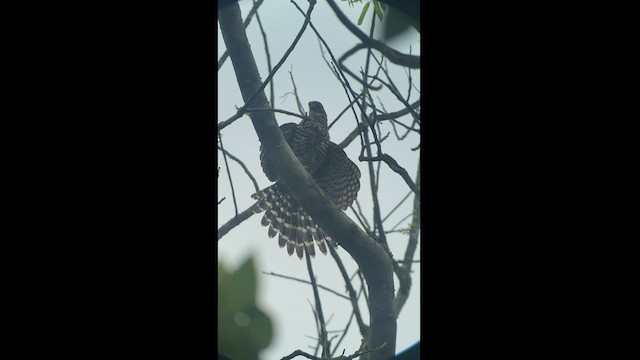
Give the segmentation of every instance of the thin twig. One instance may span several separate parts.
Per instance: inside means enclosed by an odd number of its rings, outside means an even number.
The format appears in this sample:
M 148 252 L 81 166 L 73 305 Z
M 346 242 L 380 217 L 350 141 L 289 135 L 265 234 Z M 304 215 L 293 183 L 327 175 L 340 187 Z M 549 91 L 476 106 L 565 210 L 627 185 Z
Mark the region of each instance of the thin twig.
M 320 324 L 319 340 L 322 345 L 322 357 L 330 357 L 330 349 L 327 342 L 327 338 L 326 327 L 323 313 L 320 299 L 316 282 L 311 263 L 311 257 L 305 249 L 305 256 L 307 264 L 307 267 L 311 283 L 315 301 L 318 320 L 319 326 Z
M 338 349 L 341 343 L 346 336 L 351 323 L 354 318 L 355 314 L 355 309 L 352 309 L 352 311 L 348 321 L 345 327 L 342 331 L 342 334 L 338 341 L 335 345 L 334 348 L 331 353 L 332 357 Z M 358 298 L 359 300 L 361 293 L 362 295 L 363 287 L 362 283 L 359 292 L 357 296 L 357 300 Z
M 343 115 L 353 106 L 354 102 L 358 100 L 360 97 L 357 98 L 351 101 L 329 125 L 328 128 L 330 129 L 342 116 Z
M 234 187 L 232 178 L 230 170 L 228 163 L 227 156 L 224 150 L 221 133 L 219 132 L 218 131 L 218 136 L 220 147 L 223 151 L 223 156 L 227 173 L 229 178 L 232 193 L 232 197 L 234 205 L 235 213 L 236 217 L 238 215 L 238 211 L 237 204 Z
M 369 178 L 373 203 L 373 232 L 377 235 L 375 238 L 384 248 L 388 250 L 388 245 L 386 242 L 386 238 L 380 214 L 380 206 L 377 191 L 377 186 L 375 176 L 375 171 L 373 167 L 373 164 L 370 160 L 367 165 L 369 172 Z M 365 143 L 363 150 L 367 153 L 368 157 L 359 156 L 360 160 L 372 157 L 370 146 L 369 131 L 362 136 Z M 376 133 L 372 125 L 370 128 L 372 133 Z M 374 137 L 377 143 L 377 138 L 374 134 Z
M 367 288 L 363 286 L 366 282 L 362 273 L 359 268 L 356 272 L 356 274 L 358 277 L 363 287 L 363 293 L 367 307 L 368 309 L 370 306 L 369 297 L 367 292 Z
M 256 180 L 251 173 L 244 163 L 238 158 L 233 155 L 229 152 L 221 147 L 218 147 L 218 150 L 222 151 L 224 154 L 230 158 L 238 163 L 243 169 L 252 182 L 254 186 L 256 192 L 260 191 Z
M 363 107 L 355 99 L 359 99 L 359 95 L 352 89 L 343 72 L 342 69 L 336 68 L 338 69 L 334 69 L 334 74 L 340 74 L 342 78 L 338 77 L 338 79 L 343 87 L 350 103 L 354 102 L 361 108 Z M 334 66 L 338 63 L 330 48 L 324 39 L 317 30 L 314 25 L 310 21 L 310 26 L 327 50 L 333 62 Z M 358 118 L 355 112 L 351 106 L 356 122 L 356 127 L 358 123 Z M 294 6 L 302 13 L 303 13 L 302 9 L 294 2 Z
M 376 79 L 387 87 L 391 92 L 405 107 L 405 108 L 409 109 L 414 118 L 419 119 L 419 115 L 413 110 L 407 100 L 401 95 L 399 90 L 393 81 L 386 68 L 382 67 L 382 60 L 378 60 L 377 57 L 373 56 L 375 60 L 382 68 L 382 70 L 386 77 L 388 81 L 388 83 L 382 80 L 376 75 L 371 76 L 371 78 Z
M 420 197 L 417 193 L 414 197 L 412 221 L 410 229 L 408 242 L 403 261 L 401 262 L 405 265 L 394 266 L 394 270 L 399 280 L 399 288 L 396 296 L 394 300 L 394 310 L 397 317 L 400 313 L 408 298 L 410 293 L 412 283 L 411 274 L 411 268 L 418 242 L 420 227 Z M 419 165 L 416 177 L 416 183 L 420 185 L 420 168 Z
M 263 271 L 264 274 L 283 278 L 288 279 L 307 284 L 312 284 L 309 281 L 292 277 L 271 272 L 268 273 Z M 320 288 L 336 295 L 347 300 L 350 300 L 350 298 L 336 291 L 322 285 L 318 284 L 317 283 L 318 288 Z
M 229 119 L 218 124 L 218 131 L 229 125 L 239 118 L 242 117 L 257 95 L 261 93 L 294 49 L 309 23 L 311 13 L 316 3 L 316 0 L 309 0 L 310 5 L 306 14 L 304 23 L 293 42 L 280 60 L 255 92 L 246 100 L 244 105 L 238 110 L 236 114 Z
M 356 217 L 360 224 L 364 229 L 366 233 L 370 236 L 371 236 L 371 232 L 369 228 L 366 225 L 364 221 L 363 223 L 364 217 L 361 218 L 359 215 L 351 205 L 350 208 Z
M 271 62 L 271 58 L 268 45 L 267 36 L 262 24 L 259 14 L 256 11 L 256 17 L 260 30 L 262 34 L 264 44 L 267 63 L 267 69 L 269 73 L 272 71 Z M 270 89 L 270 103 L 273 108 L 274 104 L 274 79 L 269 83 Z M 256 0 L 253 0 L 255 7 Z M 257 0 L 262 2 L 264 0 Z
M 395 112 L 387 113 L 383 113 L 379 114 L 376 116 L 376 120 L 381 121 L 393 119 L 395 119 L 402 116 L 407 114 L 410 113 L 410 109 L 406 107 L 401 110 Z M 414 103 L 410 104 L 410 107 L 413 109 L 417 108 L 420 104 L 421 99 L 417 99 Z
M 376 161 L 384 161 L 388 165 L 390 169 L 399 174 L 405 181 L 412 191 L 418 195 L 421 193 L 419 189 L 410 177 L 406 170 L 397 163 L 397 161 L 387 154 L 381 154 L 375 157 L 369 156 L 368 157 L 360 156 L 359 159 L 361 161 L 365 161 L 369 162 Z
M 345 148 L 359 135 L 363 132 L 367 130 L 368 128 L 367 124 L 363 123 L 359 123 L 357 127 L 339 144 L 338 144 L 340 148 L 344 149 Z
M 330 246 L 330 252 L 336 263 L 345 282 L 345 285 L 347 289 L 353 310 L 354 311 L 361 335 L 365 338 L 369 336 L 369 327 L 365 325 L 359 310 L 358 301 L 358 297 L 354 289 L 344 266 L 339 256 L 335 250 Z
M 392 62 L 398 65 L 414 68 L 420 68 L 420 56 L 415 56 L 403 54 L 389 47 L 382 42 L 371 38 L 372 37 L 366 35 L 346 17 L 333 0 L 327 0 L 328 4 L 337 16 L 341 23 L 365 44 L 370 48 L 373 48 L 379 51 L 383 54 Z
M 351 360 L 365 354 L 380 350 L 387 344 L 383 343 L 382 345 L 374 349 L 360 350 L 357 351 L 353 354 L 348 356 L 344 356 L 344 350 L 342 355 L 335 358 L 331 358 L 319 357 L 309 354 L 301 350 L 297 350 L 290 354 L 280 359 L 283 360 L 288 360 L 292 359 L 297 356 L 302 356 L 314 360 Z
M 408 127 L 394 119 L 407 114 L 411 111 L 405 108 L 405 109 L 396 112 L 390 113 L 381 113 L 376 116 L 376 121 L 381 121 L 390 120 L 393 126 L 394 122 L 408 129 L 408 131 L 413 131 L 417 133 L 421 133 L 417 130 L 413 129 L 413 127 L 416 122 L 412 123 L 412 127 Z M 352 131 L 339 145 L 343 149 L 347 147 L 360 133 L 366 131 L 368 128 L 367 124 L 363 123 L 359 123 L 357 128 Z M 410 106 L 414 108 L 420 105 L 420 100 L 418 100 Z M 398 137 L 397 131 L 396 136 Z M 370 114 L 370 119 L 372 116 Z M 394 129 L 395 132 L 395 126 Z
M 401 206 L 404 202 L 413 192 L 411 191 L 407 193 L 407 194 L 386 216 L 382 219 L 383 222 Z
M 358 212 L 362 218 L 362 220 L 366 226 L 366 228 L 368 231 L 368 233 L 371 233 L 372 231 L 371 227 L 363 213 L 362 209 L 361 208 L 360 203 L 356 197 L 355 203 L 358 210 Z
M 399 225 L 403 224 L 405 220 L 413 216 L 413 212 L 401 219 L 395 226 L 391 228 L 391 231 L 395 230 Z
M 290 70 L 289 73 L 293 88 L 293 92 L 295 100 L 296 100 L 296 104 L 301 115 L 305 116 L 305 111 L 303 106 L 299 98 L 299 97 L 296 84 L 292 73 L 292 70 Z
M 255 204 L 250 207 L 244 211 L 240 213 L 226 223 L 218 229 L 218 241 L 227 233 L 231 230 L 250 217 L 254 214 L 254 210 Z M 223 198 L 221 201 L 225 199 Z
M 354 53 L 359 50 L 368 48 L 367 46 L 361 43 L 359 43 L 349 50 L 342 55 L 338 60 L 338 65 L 341 70 L 345 72 L 350 76 L 356 81 L 364 86 L 364 81 L 355 74 L 344 64 L 346 59 Z M 370 90 L 375 91 L 382 89 L 382 85 L 375 85 L 369 84 L 368 86 Z

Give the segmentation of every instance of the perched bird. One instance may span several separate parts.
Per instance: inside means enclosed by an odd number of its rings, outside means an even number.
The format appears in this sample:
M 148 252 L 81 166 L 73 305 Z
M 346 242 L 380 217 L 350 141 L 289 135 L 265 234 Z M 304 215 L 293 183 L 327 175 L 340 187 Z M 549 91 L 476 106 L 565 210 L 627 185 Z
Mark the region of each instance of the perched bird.
M 279 126 L 291 149 L 325 194 L 330 199 L 342 210 L 346 210 L 355 199 L 360 187 L 360 172 L 357 166 L 350 160 L 342 149 L 330 140 L 327 124 L 327 115 L 321 103 L 313 100 L 309 105 L 309 116 L 297 124 L 287 123 Z M 278 175 L 272 165 L 273 161 L 260 146 L 260 159 L 264 173 L 274 184 L 251 196 L 258 201 L 254 209 L 255 214 L 266 210 L 261 222 L 263 226 L 268 226 L 268 234 L 271 239 L 277 234 L 280 248 L 286 246 L 290 256 L 295 251 L 298 257 L 302 260 L 304 248 L 313 257 L 315 253 L 314 242 L 323 254 L 327 253 L 326 243 L 333 247 L 337 247 L 337 243 L 321 229 L 297 202 L 284 184 L 280 183 Z

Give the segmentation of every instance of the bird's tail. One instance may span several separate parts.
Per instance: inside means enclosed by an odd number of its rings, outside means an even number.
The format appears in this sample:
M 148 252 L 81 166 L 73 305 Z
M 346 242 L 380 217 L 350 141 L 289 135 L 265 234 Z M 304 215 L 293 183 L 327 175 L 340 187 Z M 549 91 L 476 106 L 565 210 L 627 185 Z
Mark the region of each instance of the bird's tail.
M 295 251 L 298 257 L 302 260 L 304 248 L 313 258 L 315 255 L 314 241 L 323 254 L 327 253 L 326 243 L 335 248 L 337 247 L 337 243 L 320 228 L 313 220 L 297 203 L 288 191 L 283 189 L 278 184 L 274 184 L 251 196 L 258 201 L 253 209 L 254 213 L 259 213 L 265 211 L 261 224 L 268 227 L 268 234 L 271 239 L 278 233 L 278 241 L 280 248 L 287 246 L 287 250 L 290 256 Z

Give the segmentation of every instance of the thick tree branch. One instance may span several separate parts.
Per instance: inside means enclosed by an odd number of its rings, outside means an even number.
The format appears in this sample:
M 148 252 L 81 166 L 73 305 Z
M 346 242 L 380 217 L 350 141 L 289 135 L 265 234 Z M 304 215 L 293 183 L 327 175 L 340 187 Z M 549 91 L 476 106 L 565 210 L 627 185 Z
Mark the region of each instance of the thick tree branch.
M 385 344 L 380 350 L 371 353 L 372 359 L 377 360 L 387 359 L 395 355 L 397 326 L 393 305 L 394 291 L 392 262 L 385 250 L 368 236 L 342 211 L 329 200 L 300 163 L 283 137 L 275 118 L 273 112 L 255 112 L 250 114 L 253 125 L 265 151 L 274 158 L 282 160 L 273 164 L 277 173 L 281 175 L 280 181 L 288 188 L 294 197 L 314 219 L 331 236 L 354 258 L 366 279 L 369 290 L 370 302 L 371 335 L 370 344 L 371 348 L 378 348 Z M 260 76 L 243 27 L 239 8 L 237 4 L 233 4 L 219 12 L 219 20 L 221 31 L 232 61 L 243 99 L 253 107 L 265 108 L 269 106 L 266 96 L 261 89 Z M 252 102 L 248 102 L 251 97 L 255 97 Z
M 244 28 L 246 29 L 257 10 L 262 4 L 264 0 L 257 0 L 259 1 L 254 1 L 254 4 L 252 8 L 249 12 L 247 16 L 247 17 L 243 23 Z M 218 70 L 220 70 L 222 66 L 228 57 L 228 52 L 229 51 L 225 50 L 218 63 Z

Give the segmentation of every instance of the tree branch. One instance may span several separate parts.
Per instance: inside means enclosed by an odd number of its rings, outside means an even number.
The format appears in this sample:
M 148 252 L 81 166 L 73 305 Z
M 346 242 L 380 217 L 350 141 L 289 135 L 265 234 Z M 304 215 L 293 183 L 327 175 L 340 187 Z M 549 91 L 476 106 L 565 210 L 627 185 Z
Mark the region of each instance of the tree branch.
M 312 284 L 309 281 L 292 277 L 271 272 L 268 273 L 263 271 L 262 273 L 268 275 L 270 275 L 287 279 L 307 284 Z M 317 287 L 332 293 L 337 296 L 338 296 L 347 300 L 350 300 L 350 298 L 344 295 L 339 293 L 336 291 L 319 284 L 317 284 Z
M 397 317 L 400 313 L 409 296 L 412 284 L 411 272 L 411 268 L 418 241 L 418 237 L 420 229 L 420 197 L 417 193 L 414 198 L 413 209 L 413 214 L 407 247 L 404 256 L 403 265 L 398 265 L 394 264 L 394 269 L 399 281 L 399 288 L 394 303 L 395 313 Z M 420 168 L 418 165 L 418 171 L 416 177 L 416 183 L 420 185 Z
M 244 20 L 243 25 L 245 29 L 249 24 L 254 14 L 256 14 L 257 9 L 258 9 L 263 2 L 265 0 L 257 0 L 259 1 L 254 1 L 254 4 L 252 8 L 249 12 L 246 19 Z M 222 66 L 228 57 L 228 50 L 225 50 L 218 63 L 218 68 L 216 69 L 220 70 Z
M 319 342 L 322 347 L 322 357 L 326 358 L 330 356 L 330 350 L 327 339 L 326 323 L 325 322 L 320 299 L 316 282 L 312 267 L 311 261 L 311 257 L 308 252 L 305 251 L 307 266 L 308 271 L 311 283 L 315 301 L 319 326 L 319 337 Z
M 220 150 L 221 148 L 223 152 L 223 156 L 227 173 L 229 178 L 232 193 L 232 197 L 234 205 L 235 213 L 236 217 L 238 214 L 238 209 L 237 204 L 234 187 L 232 178 L 229 166 L 228 165 L 227 157 L 222 141 L 222 137 L 220 132 L 218 132 L 218 139 L 220 146 Z
M 344 266 L 339 256 L 335 250 L 330 246 L 330 252 L 336 263 L 345 282 L 345 285 L 347 289 L 351 303 L 359 328 L 361 335 L 365 338 L 369 338 L 369 328 L 364 322 L 360 313 L 358 303 L 358 298 Z
M 254 214 L 253 210 L 255 205 L 255 204 L 244 211 L 240 213 L 219 228 L 217 232 L 218 236 L 218 241 L 227 233 L 231 230 L 250 217 Z M 223 198 L 219 203 L 225 199 Z
M 342 211 L 327 198 L 293 153 L 283 136 L 272 112 L 252 112 L 250 116 L 255 130 L 266 152 L 281 161 L 274 162 L 275 171 L 282 176 L 280 180 L 313 219 L 353 257 L 366 279 L 369 290 L 370 302 L 371 335 L 370 346 L 376 348 L 387 345 L 372 353 L 372 360 L 387 359 L 395 355 L 397 325 L 393 305 L 394 292 L 392 262 L 386 251 L 377 243 L 370 238 Z M 219 21 L 222 34 L 231 58 L 244 101 L 258 108 L 268 108 L 268 102 L 260 80 L 260 76 L 243 27 L 239 8 L 236 2 L 219 12 Z M 309 19 L 310 12 L 316 2 L 312 0 L 305 22 L 305 26 Z
M 257 182 L 249 170 L 243 162 L 238 158 L 233 155 L 225 149 L 221 147 L 218 147 L 218 150 L 222 151 L 225 155 L 238 163 L 243 169 L 252 182 L 254 186 L 256 192 L 260 191 L 259 185 L 258 187 Z M 226 160 L 225 158 L 225 162 L 226 164 Z
M 415 56 L 403 54 L 389 47 L 382 42 L 371 38 L 365 34 L 345 16 L 333 0 L 327 0 L 327 2 L 338 18 L 346 28 L 363 42 L 367 47 L 375 49 L 379 51 L 393 63 L 411 68 L 420 68 L 420 56 Z

